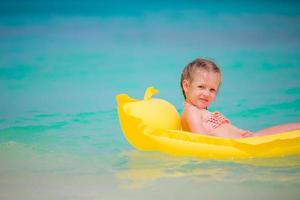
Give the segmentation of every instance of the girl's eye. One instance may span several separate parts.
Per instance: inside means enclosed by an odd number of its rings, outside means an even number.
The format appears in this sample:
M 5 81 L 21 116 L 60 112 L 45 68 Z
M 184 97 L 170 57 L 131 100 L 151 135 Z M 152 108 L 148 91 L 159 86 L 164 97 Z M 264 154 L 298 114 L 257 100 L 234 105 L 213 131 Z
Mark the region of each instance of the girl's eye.
M 205 87 L 201 85 L 198 86 L 199 89 L 203 89 Z
M 214 89 L 210 89 L 210 91 L 215 93 L 217 91 Z

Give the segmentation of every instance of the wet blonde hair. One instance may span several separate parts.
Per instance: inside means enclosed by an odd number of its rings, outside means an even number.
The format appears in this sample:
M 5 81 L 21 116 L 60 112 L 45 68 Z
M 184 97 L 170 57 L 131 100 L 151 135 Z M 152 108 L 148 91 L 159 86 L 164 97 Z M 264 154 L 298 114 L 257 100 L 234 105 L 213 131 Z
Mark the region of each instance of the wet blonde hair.
M 187 65 L 185 67 L 182 72 L 181 77 L 181 81 L 180 83 L 184 99 L 186 99 L 186 96 L 183 87 L 183 81 L 186 80 L 190 82 L 194 81 L 193 80 L 193 77 L 196 70 L 203 69 L 209 72 L 213 72 L 220 73 L 221 76 L 221 71 L 219 68 L 213 61 L 201 58 L 198 58 L 194 60 Z

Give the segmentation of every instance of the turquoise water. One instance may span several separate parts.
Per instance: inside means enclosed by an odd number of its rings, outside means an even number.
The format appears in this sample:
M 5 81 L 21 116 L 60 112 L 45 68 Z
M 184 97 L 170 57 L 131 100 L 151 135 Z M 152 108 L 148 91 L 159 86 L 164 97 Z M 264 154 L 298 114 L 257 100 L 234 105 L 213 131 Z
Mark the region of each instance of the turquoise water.
M 151 199 L 155 198 L 174 199 L 190 198 L 230 199 L 300 199 L 300 156 L 227 162 L 168 156 L 157 152 L 141 152 L 133 149 L 124 138 L 120 129 L 116 109 L 115 94 L 126 93 L 135 98 L 142 98 L 146 87 L 154 86 L 160 90 L 158 97 L 166 99 L 175 105 L 180 113 L 183 101 L 179 86 L 180 72 L 187 63 L 199 56 L 214 59 L 222 69 L 224 76 L 221 90 L 216 101 L 209 109 L 224 112 L 236 126 L 255 131 L 268 126 L 289 122 L 299 121 L 300 99 L 300 4 L 296 1 L 249 1 L 245 2 L 225 1 L 221 4 L 214 1 L 178 1 L 150 2 L 146 1 L 106 2 L 92 1 L 88 4 L 83 1 L 54 1 L 47 3 L 40 1 L 13 1 L 0 4 L 0 199 Z

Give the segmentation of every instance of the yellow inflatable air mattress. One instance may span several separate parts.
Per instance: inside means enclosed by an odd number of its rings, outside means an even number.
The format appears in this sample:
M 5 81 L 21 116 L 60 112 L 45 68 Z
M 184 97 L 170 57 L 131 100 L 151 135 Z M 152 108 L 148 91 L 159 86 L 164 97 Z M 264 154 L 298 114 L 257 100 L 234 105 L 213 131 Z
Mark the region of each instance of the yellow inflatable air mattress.
M 300 154 L 300 130 L 282 133 L 268 136 L 233 139 L 209 136 L 183 131 L 181 130 L 180 117 L 175 107 L 170 103 L 161 99 L 151 97 L 159 91 L 152 87 L 148 87 L 142 100 L 133 99 L 126 94 L 120 94 L 116 96 L 118 110 L 118 114 L 121 128 L 125 137 L 130 144 L 137 149 L 142 150 L 155 150 L 170 154 L 184 156 L 189 156 L 213 159 L 220 159 L 224 160 L 229 159 L 276 157 L 296 154 Z

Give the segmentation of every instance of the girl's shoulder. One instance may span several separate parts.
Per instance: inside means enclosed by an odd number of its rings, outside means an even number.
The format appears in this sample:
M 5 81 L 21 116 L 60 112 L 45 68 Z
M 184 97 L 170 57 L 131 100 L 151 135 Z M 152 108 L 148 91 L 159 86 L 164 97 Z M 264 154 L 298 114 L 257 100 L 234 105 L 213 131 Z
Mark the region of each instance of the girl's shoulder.
M 200 109 L 195 106 L 191 105 L 185 105 L 184 107 L 183 114 L 186 116 L 194 117 L 198 117 L 202 119 L 206 118 L 209 114 L 210 112 L 205 109 Z

